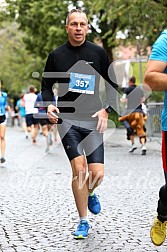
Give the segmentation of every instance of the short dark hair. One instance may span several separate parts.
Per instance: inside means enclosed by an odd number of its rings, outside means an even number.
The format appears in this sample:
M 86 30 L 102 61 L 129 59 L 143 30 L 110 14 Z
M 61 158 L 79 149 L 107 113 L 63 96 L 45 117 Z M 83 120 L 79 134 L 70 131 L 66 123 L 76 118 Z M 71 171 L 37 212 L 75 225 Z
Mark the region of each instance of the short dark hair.
M 32 84 L 29 88 L 29 92 L 33 93 L 34 91 L 35 93 L 35 88 Z
M 136 82 L 136 78 L 137 77 L 133 76 L 129 78 L 129 82 L 130 81 L 135 84 Z
M 80 13 L 84 13 L 86 16 L 86 13 L 80 9 L 72 9 L 72 10 L 68 12 L 66 19 L 66 25 L 68 25 L 69 24 L 69 20 L 70 16 L 72 13 L 77 13 L 75 12 Z

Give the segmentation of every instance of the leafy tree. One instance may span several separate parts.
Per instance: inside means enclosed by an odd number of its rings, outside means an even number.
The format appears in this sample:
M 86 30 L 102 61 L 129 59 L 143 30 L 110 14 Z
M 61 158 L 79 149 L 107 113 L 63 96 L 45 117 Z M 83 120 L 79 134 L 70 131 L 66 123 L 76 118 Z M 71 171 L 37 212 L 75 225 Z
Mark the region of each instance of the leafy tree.
M 9 13 L 11 18 L 13 18 L 17 21 L 20 26 L 20 29 L 25 32 L 24 41 L 26 44 L 28 50 L 32 53 L 39 56 L 43 59 L 47 56 L 48 52 L 60 45 L 66 39 L 66 35 L 64 29 L 65 20 L 64 19 L 67 13 L 68 9 L 68 1 L 63 1 L 59 0 L 55 1 L 43 0 L 37 0 L 39 1 L 33 0 L 28 1 L 26 0 L 17 0 L 19 1 L 5 0 L 8 4 L 7 9 Z
M 15 1 L 11 0 L 6 0 L 7 4 L 6 10 L 0 10 L 0 21 L 7 18 L 18 23 L 20 31 L 18 32 L 17 40 L 19 35 L 25 41 L 26 49 L 22 44 L 16 43 L 17 48 L 13 48 L 10 54 L 15 58 L 10 60 L 10 68 L 14 75 L 16 75 L 13 82 L 16 86 L 20 84 L 20 79 L 17 83 L 18 74 L 22 76 L 22 83 L 28 79 L 28 72 L 30 80 L 31 80 L 30 72 L 37 71 L 42 72 L 43 66 L 46 58 L 49 52 L 66 41 L 67 37 L 64 27 L 65 23 L 65 18 L 69 9 L 73 6 L 80 7 L 88 13 L 89 21 L 91 25 L 91 31 L 88 35 L 88 38 L 93 41 L 96 37 L 103 45 L 111 59 L 113 59 L 113 48 L 120 44 L 133 43 L 135 46 L 138 42 L 138 53 L 145 53 L 146 47 L 153 44 L 153 43 L 163 29 L 166 28 L 167 4 L 166 0 L 100 0 L 92 1 L 88 0 L 80 1 L 74 0 L 68 1 L 56 0 L 58 1 L 42 0 L 19 0 Z M 7 70 L 6 63 L 3 62 L 3 69 Z M 20 61 L 16 58 L 20 56 Z M 25 50 L 28 49 L 29 53 Z M 25 70 L 26 74 L 23 74 Z M 4 76 L 6 71 L 4 71 Z
M 88 1 L 84 1 L 86 6 L 89 11 L 89 16 L 92 22 L 95 15 L 96 17 L 96 25 L 92 29 L 98 33 L 102 41 L 103 45 L 107 51 L 110 56 L 113 60 L 112 49 L 113 48 L 121 43 L 126 43 L 130 41 L 133 44 L 137 44 L 136 38 L 140 39 L 140 45 L 144 50 L 148 45 L 152 45 L 155 40 L 163 29 L 166 28 L 167 24 L 166 18 L 167 14 L 167 6 L 166 1 L 162 0 L 157 1 L 151 0 L 128 0 L 124 1 L 120 0 L 99 0 L 93 2 L 89 0 Z M 125 39 L 118 39 L 118 31 Z M 97 28 L 100 29 L 100 32 L 97 31 Z
M 19 94 L 22 91 L 26 90 L 28 85 L 33 84 L 39 89 L 40 83 L 40 78 L 36 79 L 32 77 L 32 72 L 41 72 L 42 65 L 41 64 L 41 59 L 38 57 L 34 57 L 25 49 L 25 45 L 22 40 L 23 35 L 23 31 L 18 31 L 18 25 L 15 23 L 11 23 L 5 22 L 1 23 L 0 38 L 0 56 L 1 60 L 0 69 L 0 78 L 4 83 L 4 87 L 11 97 Z
M 98 37 L 99 38 L 111 59 L 113 59 L 112 50 L 114 47 L 121 43 L 125 43 L 129 41 L 136 44 L 136 35 L 140 40 L 140 44 L 142 48 L 146 48 L 147 45 L 152 45 L 153 42 L 162 30 L 166 27 L 167 5 L 166 0 L 103 0 L 89 1 L 91 0 L 77 1 L 65 1 L 59 0 L 55 1 L 45 0 L 19 0 L 15 1 L 11 0 L 5 0 L 8 4 L 7 10 L 10 17 L 15 18 L 20 25 L 20 29 L 24 30 L 26 33 L 25 41 L 28 49 L 40 57 L 45 58 L 49 51 L 63 43 L 64 43 L 67 37 L 64 29 L 65 19 L 69 6 L 73 6 L 80 7 L 85 10 L 88 14 L 91 25 L 91 32 L 88 37 L 92 40 Z M 118 32 L 125 36 L 125 39 L 116 39 Z

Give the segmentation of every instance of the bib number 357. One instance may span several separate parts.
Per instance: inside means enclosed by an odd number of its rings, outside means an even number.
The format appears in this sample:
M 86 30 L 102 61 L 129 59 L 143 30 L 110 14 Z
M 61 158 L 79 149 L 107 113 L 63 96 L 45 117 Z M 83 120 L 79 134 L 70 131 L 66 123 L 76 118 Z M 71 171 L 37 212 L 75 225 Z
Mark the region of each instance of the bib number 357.
M 95 75 L 82 74 L 78 73 L 71 73 L 70 76 L 69 88 L 68 90 L 73 92 L 89 94 L 94 94 L 95 84 Z

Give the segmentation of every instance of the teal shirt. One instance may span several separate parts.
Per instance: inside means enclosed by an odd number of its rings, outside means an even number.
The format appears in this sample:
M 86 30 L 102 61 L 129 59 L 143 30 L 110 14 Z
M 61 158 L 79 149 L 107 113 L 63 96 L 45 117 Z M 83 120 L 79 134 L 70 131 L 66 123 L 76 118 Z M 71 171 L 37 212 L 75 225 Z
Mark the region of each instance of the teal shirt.
M 22 99 L 19 99 L 16 104 L 16 107 L 18 107 L 19 111 L 21 117 L 25 117 L 26 116 L 25 107 L 21 105 Z
M 2 96 L 0 98 L 0 116 L 1 116 L 6 114 L 6 108 L 8 104 L 7 103 L 7 93 L 3 92 L 2 91 Z
M 153 45 L 151 54 L 149 58 L 151 60 L 162 61 L 167 63 L 167 29 L 165 29 L 161 34 L 158 39 L 157 39 Z M 162 111 L 161 119 L 162 125 L 162 129 L 163 131 L 167 131 L 167 90 L 165 91 L 164 102 L 164 107 Z M 166 68 L 163 72 L 167 74 L 167 66 Z

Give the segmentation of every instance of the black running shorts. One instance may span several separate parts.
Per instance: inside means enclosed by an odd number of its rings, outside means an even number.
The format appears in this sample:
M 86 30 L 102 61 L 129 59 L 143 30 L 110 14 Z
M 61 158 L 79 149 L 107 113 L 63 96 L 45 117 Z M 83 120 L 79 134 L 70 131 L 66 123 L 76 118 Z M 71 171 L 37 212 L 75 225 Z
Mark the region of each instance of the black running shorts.
M 103 138 L 103 134 L 98 132 L 96 129 L 97 123 L 97 121 L 79 121 L 64 119 L 62 123 L 58 125 L 58 128 L 59 134 L 61 138 L 63 146 L 68 157 L 70 161 L 74 159 L 74 158 L 82 155 L 86 155 L 88 165 L 90 163 L 104 163 L 104 151 Z
M 34 117 L 34 114 L 26 114 L 26 123 L 27 127 L 31 127 L 30 126 L 38 124 L 38 122 L 39 122 L 37 118 Z

